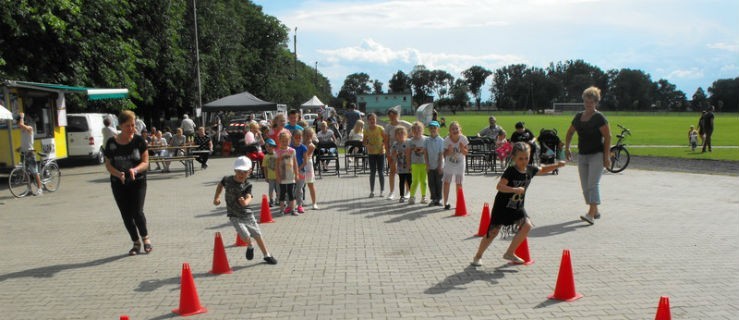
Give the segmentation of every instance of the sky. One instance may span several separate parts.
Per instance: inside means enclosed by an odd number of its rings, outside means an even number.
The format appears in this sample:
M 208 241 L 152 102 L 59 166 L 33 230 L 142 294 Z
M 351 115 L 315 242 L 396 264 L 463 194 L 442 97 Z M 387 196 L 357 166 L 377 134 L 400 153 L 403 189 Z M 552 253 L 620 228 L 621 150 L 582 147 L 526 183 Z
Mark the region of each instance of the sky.
M 459 79 L 462 71 L 474 65 L 479 65 L 492 70 L 514 63 L 544 68 L 553 62 L 581 59 L 604 70 L 628 68 L 642 70 L 650 75 L 652 80 L 667 79 L 690 98 L 700 86 L 706 91 L 715 80 L 739 77 L 739 0 L 702 1 L 698 0 L 383 0 L 255 0 L 265 13 L 279 19 L 290 31 L 290 47 L 292 51 L 296 26 L 298 59 L 313 67 L 330 80 L 333 94 L 337 94 L 348 74 L 363 72 L 387 85 L 393 74 L 399 70 L 409 74 L 415 65 L 423 64 L 429 69 L 442 69 Z M 488 98 L 492 78 L 488 78 L 483 90 Z

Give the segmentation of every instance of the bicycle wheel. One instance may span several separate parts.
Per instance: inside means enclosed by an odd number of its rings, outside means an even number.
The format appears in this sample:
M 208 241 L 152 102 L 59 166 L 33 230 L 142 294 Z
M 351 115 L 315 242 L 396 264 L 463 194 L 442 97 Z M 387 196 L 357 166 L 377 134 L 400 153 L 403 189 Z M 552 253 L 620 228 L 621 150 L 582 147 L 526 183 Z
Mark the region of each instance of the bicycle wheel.
M 611 167 L 606 169 L 613 173 L 618 173 L 626 169 L 630 161 L 630 155 L 627 149 L 622 146 L 615 146 L 610 149 L 610 153 Z
M 23 197 L 29 194 L 31 186 L 30 185 L 30 178 L 27 172 L 21 168 L 16 168 L 12 170 L 8 179 L 10 192 L 14 195 L 13 196 L 18 198 Z
M 41 177 L 42 183 L 44 187 L 47 191 L 52 192 L 56 191 L 59 187 L 61 180 L 61 172 L 58 166 L 55 162 L 50 162 L 43 166 L 41 173 Z

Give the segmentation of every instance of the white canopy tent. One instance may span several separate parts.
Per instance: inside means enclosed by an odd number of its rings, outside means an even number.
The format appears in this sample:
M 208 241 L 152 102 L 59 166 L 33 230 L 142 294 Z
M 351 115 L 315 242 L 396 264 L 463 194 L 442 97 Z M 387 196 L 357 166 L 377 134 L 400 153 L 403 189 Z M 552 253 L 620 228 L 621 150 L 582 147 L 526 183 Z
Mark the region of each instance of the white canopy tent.
M 1 104 L 0 105 L 0 120 L 12 120 L 13 118 L 13 117 L 12 113 Z
M 312 112 L 318 113 L 320 109 L 321 109 L 326 105 L 318 99 L 315 95 L 313 97 L 304 103 L 300 105 L 301 110 L 305 113 L 314 113 Z

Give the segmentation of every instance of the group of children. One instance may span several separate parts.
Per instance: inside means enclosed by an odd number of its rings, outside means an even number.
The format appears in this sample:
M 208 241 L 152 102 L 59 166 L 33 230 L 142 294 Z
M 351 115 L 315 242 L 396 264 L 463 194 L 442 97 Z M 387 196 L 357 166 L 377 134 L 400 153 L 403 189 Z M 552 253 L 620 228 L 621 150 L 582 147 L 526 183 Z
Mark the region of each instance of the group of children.
M 461 189 L 465 171 L 465 160 L 468 150 L 468 140 L 462 133 L 461 126 L 456 121 L 449 124 L 449 136 L 443 139 L 439 135 L 439 123 L 433 120 L 429 125 L 429 137 L 423 136 L 424 126 L 419 121 L 412 125 L 410 139 L 404 126 L 394 126 L 386 136 L 382 127 L 376 125 L 376 114 L 370 114 L 363 138 L 369 154 L 371 171 L 370 179 L 370 197 L 374 197 L 374 174 L 379 168 L 380 197 L 383 191 L 383 177 L 382 173 L 386 143 L 390 146 L 387 156 L 388 164 L 396 169 L 399 177 L 400 202 L 415 203 L 415 196 L 419 185 L 421 190 L 421 203 L 426 203 L 430 206 L 442 206 L 450 210 L 449 197 L 450 184 L 454 181 L 457 189 Z M 515 250 L 527 236 L 532 225 L 524 207 L 525 194 L 533 176 L 550 172 L 565 165 L 564 161 L 538 167 L 530 164 L 531 148 L 526 142 L 513 143 L 511 154 L 513 164 L 504 171 L 496 187 L 497 191 L 495 198 L 488 231 L 481 241 L 472 262 L 472 266 L 480 266 L 482 256 L 502 228 L 516 234 L 502 257 L 514 263 L 524 263 L 523 259 L 515 255 Z M 308 185 L 313 203 L 316 209 L 312 154 L 315 150 L 313 143 L 314 132 L 310 129 L 280 132 L 278 144 L 272 139 L 265 140 L 267 152 L 263 161 L 263 169 L 269 185 L 270 200 L 275 192 L 280 194 L 280 208 L 286 214 L 298 215 L 303 212 L 302 191 L 304 184 Z M 247 243 L 246 259 L 253 260 L 254 252 L 250 239 L 254 237 L 268 264 L 276 264 L 277 260 L 270 255 L 261 236 L 261 232 L 249 205 L 252 201 L 251 186 L 247 179 L 252 167 L 249 158 L 241 156 L 234 163 L 234 175 L 225 177 L 219 182 L 213 203 L 219 206 L 221 193 L 225 188 L 228 216 L 239 234 Z M 430 201 L 426 197 L 427 184 L 430 191 Z M 394 199 L 392 184 L 389 199 Z M 387 141 L 391 133 L 394 141 Z M 409 196 L 405 197 L 407 187 Z M 441 196 L 443 184 L 443 201 Z

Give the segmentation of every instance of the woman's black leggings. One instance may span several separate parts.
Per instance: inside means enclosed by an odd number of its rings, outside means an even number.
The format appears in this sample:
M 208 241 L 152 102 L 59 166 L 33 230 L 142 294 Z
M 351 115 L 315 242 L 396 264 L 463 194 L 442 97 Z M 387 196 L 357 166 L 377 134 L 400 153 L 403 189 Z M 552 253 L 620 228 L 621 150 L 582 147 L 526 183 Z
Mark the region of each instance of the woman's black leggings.
M 370 186 L 371 192 L 374 192 L 375 180 L 375 175 L 377 174 L 379 175 L 380 191 L 382 192 L 384 189 L 384 168 L 385 154 L 371 154 L 368 155 L 370 170 Z
M 128 181 L 124 185 L 117 178 L 111 177 L 111 186 L 114 197 L 121 214 L 124 224 L 133 242 L 139 241 L 139 234 L 142 238 L 146 238 L 148 234 L 146 219 L 143 209 L 146 195 L 147 183 L 145 179 L 141 179 L 133 181 Z

